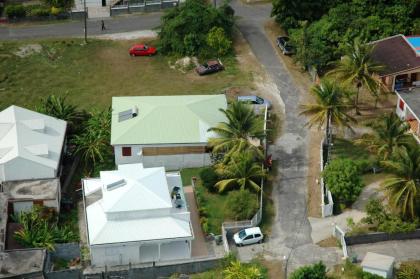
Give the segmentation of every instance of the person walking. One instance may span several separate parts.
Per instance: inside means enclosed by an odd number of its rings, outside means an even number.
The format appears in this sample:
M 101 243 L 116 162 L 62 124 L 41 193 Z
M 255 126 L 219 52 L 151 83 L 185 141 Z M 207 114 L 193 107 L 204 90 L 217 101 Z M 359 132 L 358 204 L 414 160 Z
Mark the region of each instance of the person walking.
M 106 29 L 104 20 L 101 20 L 101 31 L 107 30 Z

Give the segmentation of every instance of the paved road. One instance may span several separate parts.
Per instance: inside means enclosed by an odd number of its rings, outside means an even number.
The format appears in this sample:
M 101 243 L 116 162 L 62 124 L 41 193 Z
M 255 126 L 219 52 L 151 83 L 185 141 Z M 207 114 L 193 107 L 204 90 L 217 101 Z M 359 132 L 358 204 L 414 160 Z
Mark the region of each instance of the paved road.
M 282 135 L 270 148 L 269 153 L 273 154 L 273 158 L 279 162 L 278 167 L 279 175 L 273 190 L 273 198 L 276 209 L 276 215 L 272 230 L 272 234 L 268 242 L 260 247 L 261 252 L 276 259 L 281 259 L 285 256 L 290 257 L 288 264 L 288 271 L 293 270 L 296 266 L 316 262 L 322 260 L 329 265 L 337 264 L 339 257 L 336 249 L 325 249 L 313 244 L 311 237 L 311 227 L 307 217 L 306 209 L 308 158 L 309 135 L 304 125 L 306 121 L 303 117 L 299 116 L 299 108 L 300 100 L 305 92 L 295 84 L 291 76 L 275 52 L 264 31 L 264 23 L 270 16 L 271 4 L 255 5 L 245 5 L 237 0 L 232 3 L 236 13 L 240 18 L 238 22 L 238 27 L 250 45 L 257 58 L 269 74 L 277 86 L 281 97 L 285 105 L 285 112 Z M 248 251 L 249 256 L 258 252 L 258 247 L 240 248 L 240 255 L 246 257 Z
M 37 38 L 60 37 L 80 37 L 84 36 L 84 26 L 83 19 L 79 21 L 67 21 L 54 24 L 46 23 L 48 24 L 22 25 L 0 25 L 0 40 L 26 39 Z M 106 31 L 101 31 L 101 24 L 100 20 L 88 20 L 88 35 L 94 35 L 116 33 L 140 30 L 147 30 L 155 28 L 159 26 L 161 13 L 148 13 L 148 14 L 121 16 L 105 20 Z

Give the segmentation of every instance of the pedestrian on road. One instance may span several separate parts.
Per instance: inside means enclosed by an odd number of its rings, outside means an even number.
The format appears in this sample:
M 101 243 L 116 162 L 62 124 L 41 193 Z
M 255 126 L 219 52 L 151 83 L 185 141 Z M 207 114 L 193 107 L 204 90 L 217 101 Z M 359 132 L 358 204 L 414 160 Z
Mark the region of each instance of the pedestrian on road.
M 106 29 L 104 20 L 101 20 L 101 31 L 107 30 Z

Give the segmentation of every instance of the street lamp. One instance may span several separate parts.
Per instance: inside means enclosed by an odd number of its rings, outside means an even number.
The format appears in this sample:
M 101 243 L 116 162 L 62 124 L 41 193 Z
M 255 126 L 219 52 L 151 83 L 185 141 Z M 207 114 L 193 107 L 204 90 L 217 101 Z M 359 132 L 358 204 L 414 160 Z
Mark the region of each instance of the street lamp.
M 285 254 L 283 257 L 285 267 L 284 265 L 284 278 L 287 279 L 287 272 L 288 258 Z

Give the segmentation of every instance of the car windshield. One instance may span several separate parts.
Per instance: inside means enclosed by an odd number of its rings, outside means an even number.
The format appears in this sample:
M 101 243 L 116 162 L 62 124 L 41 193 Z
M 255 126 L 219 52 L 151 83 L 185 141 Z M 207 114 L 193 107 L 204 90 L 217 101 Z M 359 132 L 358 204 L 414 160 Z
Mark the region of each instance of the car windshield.
M 264 104 L 264 99 L 261 98 L 257 96 L 256 99 L 256 103 L 259 104 Z
M 241 230 L 238 234 L 239 238 L 242 239 L 246 237 L 246 235 L 245 230 Z

